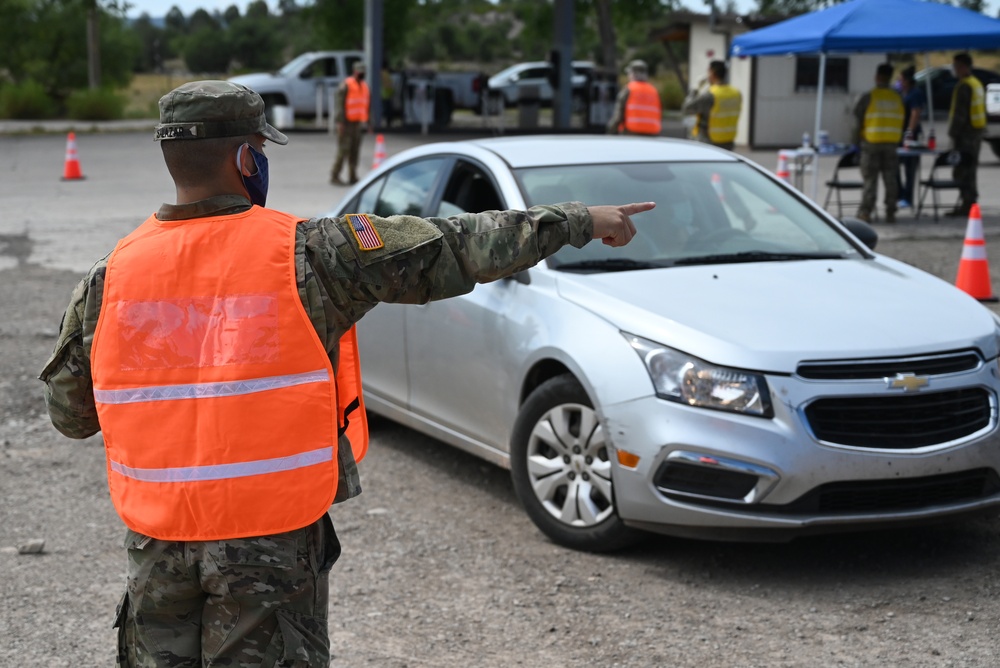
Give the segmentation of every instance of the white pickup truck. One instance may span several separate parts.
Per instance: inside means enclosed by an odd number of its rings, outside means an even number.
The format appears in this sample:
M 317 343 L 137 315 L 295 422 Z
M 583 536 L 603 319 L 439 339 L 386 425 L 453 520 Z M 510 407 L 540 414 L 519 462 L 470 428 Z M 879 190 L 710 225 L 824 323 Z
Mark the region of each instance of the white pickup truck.
M 992 83 L 986 85 L 985 98 L 985 103 L 987 115 L 987 127 L 984 139 L 990 146 L 992 151 L 996 157 L 1000 158 L 1000 83 Z
M 272 108 L 279 105 L 293 108 L 295 116 L 316 116 L 318 109 L 321 114 L 329 114 L 330 94 L 352 70 L 354 62 L 365 59 L 362 51 L 320 51 L 303 53 L 285 65 L 277 73 L 257 73 L 230 77 L 230 81 L 244 85 L 261 95 L 269 114 Z

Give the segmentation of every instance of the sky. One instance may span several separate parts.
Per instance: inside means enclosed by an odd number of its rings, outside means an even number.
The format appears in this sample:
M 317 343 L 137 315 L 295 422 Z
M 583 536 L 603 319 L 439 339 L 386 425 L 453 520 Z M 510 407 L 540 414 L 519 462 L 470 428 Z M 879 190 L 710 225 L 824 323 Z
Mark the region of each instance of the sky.
M 126 0 L 133 6 L 126 14 L 132 18 L 137 18 L 144 12 L 154 18 L 163 17 L 174 6 L 179 7 L 185 16 L 189 16 L 200 8 L 206 9 L 210 14 L 217 10 L 222 13 L 230 6 L 234 4 L 244 13 L 250 0 Z M 707 3 L 703 0 L 684 0 L 682 4 L 689 9 L 700 12 L 707 12 Z M 746 12 L 752 11 L 758 4 L 756 0 L 735 0 L 737 11 Z M 991 0 L 987 5 L 987 15 L 996 16 L 1000 0 Z M 275 0 L 268 0 L 269 7 L 274 10 L 278 4 Z M 725 4 L 721 1 L 720 6 Z

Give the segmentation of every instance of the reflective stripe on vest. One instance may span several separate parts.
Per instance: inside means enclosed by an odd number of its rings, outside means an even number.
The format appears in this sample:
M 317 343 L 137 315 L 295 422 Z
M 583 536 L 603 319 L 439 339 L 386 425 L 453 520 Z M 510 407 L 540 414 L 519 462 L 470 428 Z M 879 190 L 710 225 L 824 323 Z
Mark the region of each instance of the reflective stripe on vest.
M 869 103 L 864 116 L 864 123 L 862 137 L 867 143 L 882 144 L 898 144 L 902 138 L 904 118 L 904 106 L 900 95 L 892 89 L 878 87 L 871 90 Z
M 727 144 L 733 142 L 737 133 L 737 126 L 742 104 L 742 97 L 740 91 L 729 85 L 712 85 L 709 89 L 713 96 L 713 106 L 709 113 L 708 128 L 708 134 L 710 141 L 714 144 Z
M 367 122 L 369 118 L 369 113 L 370 91 L 368 85 L 364 81 L 359 82 L 355 77 L 351 76 L 345 79 L 346 88 L 345 109 L 345 117 L 347 121 L 354 122 Z
M 969 114 L 969 121 L 972 128 L 981 129 L 985 127 L 987 119 L 985 105 L 985 98 L 984 89 L 981 82 L 975 77 L 970 75 L 970 76 L 960 79 L 953 92 L 949 116 L 949 125 L 954 115 L 959 85 L 966 84 L 970 87 L 971 91 Z
M 633 81 L 628 84 L 629 95 L 626 102 L 625 111 L 624 129 L 631 133 L 657 135 L 661 133 L 662 109 L 659 94 L 652 84 L 642 81 Z
M 299 219 L 255 206 L 243 214 L 162 222 L 152 217 L 118 244 L 108 261 L 102 306 L 91 353 L 94 393 L 107 452 L 109 485 L 114 506 L 127 526 L 140 533 L 164 540 L 197 541 L 275 534 L 304 527 L 325 514 L 335 496 L 338 479 L 337 435 L 347 432 L 358 461 L 368 447 L 354 329 L 341 337 L 337 373 L 300 299 L 295 270 L 295 228 Z

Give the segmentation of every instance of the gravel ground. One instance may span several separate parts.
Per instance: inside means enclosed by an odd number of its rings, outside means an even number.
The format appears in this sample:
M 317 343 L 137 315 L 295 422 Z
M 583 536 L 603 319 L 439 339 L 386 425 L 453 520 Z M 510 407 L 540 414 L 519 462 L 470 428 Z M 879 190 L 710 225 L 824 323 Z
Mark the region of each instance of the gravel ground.
M 652 536 L 637 548 L 610 555 L 578 554 L 551 544 L 535 529 L 517 503 L 507 472 L 392 423 L 376 419 L 368 458 L 360 466 L 365 493 L 332 511 L 345 552 L 332 573 L 331 634 L 335 665 L 397 668 L 429 666 L 685 666 L 714 667 L 837 666 L 1000 666 L 1000 515 L 914 529 L 805 538 L 786 544 L 717 543 Z M 155 157 L 109 141 L 119 172 L 94 170 L 93 183 L 75 189 L 47 175 L 42 184 L 32 170 L 59 172 L 62 138 L 0 139 L 0 202 L 0 303 L 5 317 L 0 318 L 0 666 L 111 666 L 114 655 L 113 613 L 123 589 L 123 530 L 108 500 L 101 438 L 70 442 L 54 431 L 45 416 L 37 374 L 53 344 L 59 316 L 80 273 L 99 255 L 95 250 L 136 220 L 134 211 L 100 209 L 102 179 L 130 189 L 130 182 L 162 180 Z M 883 233 L 882 251 L 953 280 L 964 225 L 921 227 L 904 223 Z M 280 159 L 301 168 L 303 191 L 324 185 L 331 155 L 329 142 L 318 148 L 301 141 L 302 153 Z M 80 225 L 71 246 L 56 249 L 52 230 Z M 84 171 L 102 161 L 95 144 L 81 149 Z M 58 155 L 47 168 L 36 164 L 36 153 L 55 143 Z M 46 541 L 41 554 L 18 554 L 17 547 L 36 538 Z M 278 190 L 277 205 L 291 210 L 298 191 Z M 147 210 L 167 195 L 133 194 Z M 39 201 L 55 213 L 48 217 L 34 212 Z M 332 204 L 337 193 L 326 185 L 322 198 Z

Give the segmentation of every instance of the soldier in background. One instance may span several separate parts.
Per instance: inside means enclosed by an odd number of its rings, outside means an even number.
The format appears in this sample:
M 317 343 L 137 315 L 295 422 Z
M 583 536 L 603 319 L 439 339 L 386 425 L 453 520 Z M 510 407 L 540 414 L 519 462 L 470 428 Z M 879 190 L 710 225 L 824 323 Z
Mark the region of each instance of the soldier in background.
M 648 80 L 648 66 L 643 60 L 632 60 L 625 69 L 629 82 L 618 94 L 612 116 L 606 126 L 609 134 L 618 134 L 659 135 L 661 131 L 662 115 L 662 107 L 658 91 Z
M 956 208 L 948 212 L 949 216 L 968 217 L 972 203 L 978 202 L 977 172 L 979 157 L 986 120 L 984 88 L 982 84 L 972 73 L 972 57 L 967 53 L 958 53 L 953 58 L 953 72 L 958 81 L 953 91 L 948 124 L 948 133 L 952 143 L 952 147 L 959 155 L 959 161 L 953 168 L 953 179 L 959 184 L 960 198 Z
M 707 77 L 700 82 L 698 86 L 690 92 L 682 108 L 682 114 L 697 116 L 696 123 L 692 131 L 692 138 L 729 150 L 733 150 L 742 103 L 742 96 L 739 90 L 727 83 L 728 69 L 724 61 L 712 61 L 709 66 Z
M 885 191 L 885 219 L 887 223 L 895 223 L 898 203 L 898 174 L 899 164 L 898 147 L 903 135 L 905 107 L 902 98 L 898 92 L 890 87 L 893 71 L 892 64 L 884 63 L 877 67 L 874 88 L 860 97 L 855 107 L 854 113 L 856 122 L 855 143 L 860 146 L 860 168 L 864 184 L 857 217 L 866 222 L 870 222 L 876 203 L 878 188 L 878 181 L 881 176 Z
M 349 172 L 349 185 L 358 182 L 357 169 L 360 150 L 361 137 L 369 121 L 370 107 L 370 89 L 365 81 L 366 67 L 363 61 L 356 61 L 353 66 L 351 76 L 345 77 L 344 81 L 338 86 L 336 96 L 336 115 L 337 153 L 331 173 L 331 184 L 344 185 L 340 175 L 345 158 Z
M 568 243 L 580 248 L 596 237 L 612 247 L 627 244 L 636 231 L 629 216 L 653 208 L 654 203 L 588 207 L 580 203 L 429 219 L 406 216 L 383 218 L 361 214 L 306 220 L 265 207 L 269 175 L 264 143 L 286 144 L 287 137 L 265 122 L 263 99 L 249 88 L 223 80 L 186 83 L 161 98 L 157 137 L 176 190 L 176 204 L 165 204 L 94 266 L 74 290 L 52 355 L 41 372 L 49 415 L 56 428 L 71 439 L 103 432 L 112 502 L 127 528 L 127 587 L 117 612 L 118 666 L 265 665 L 328 666 L 331 659 L 327 623 L 330 569 L 341 548 L 327 509 L 361 492 L 357 463 L 368 445 L 353 324 L 380 302 L 423 303 L 465 293 L 477 285 L 524 270 Z

